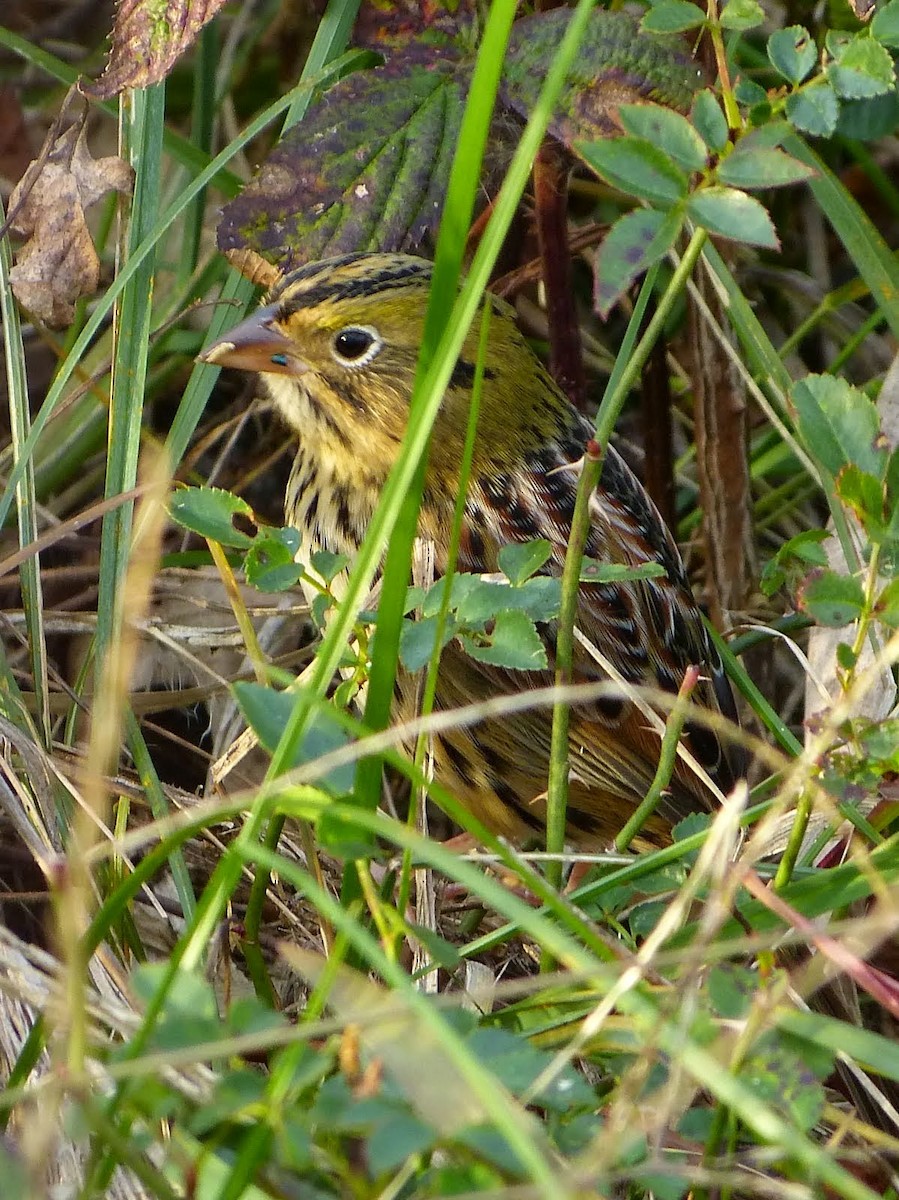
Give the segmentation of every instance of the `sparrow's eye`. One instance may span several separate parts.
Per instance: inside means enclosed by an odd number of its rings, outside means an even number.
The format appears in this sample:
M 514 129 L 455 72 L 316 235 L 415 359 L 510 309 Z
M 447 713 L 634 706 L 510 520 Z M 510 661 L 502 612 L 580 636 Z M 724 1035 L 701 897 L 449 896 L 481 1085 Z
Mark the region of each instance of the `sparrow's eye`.
M 358 367 L 366 365 L 375 357 L 382 347 L 382 341 L 376 330 L 370 327 L 356 326 L 349 326 L 340 330 L 335 336 L 332 343 L 335 356 L 343 365 Z

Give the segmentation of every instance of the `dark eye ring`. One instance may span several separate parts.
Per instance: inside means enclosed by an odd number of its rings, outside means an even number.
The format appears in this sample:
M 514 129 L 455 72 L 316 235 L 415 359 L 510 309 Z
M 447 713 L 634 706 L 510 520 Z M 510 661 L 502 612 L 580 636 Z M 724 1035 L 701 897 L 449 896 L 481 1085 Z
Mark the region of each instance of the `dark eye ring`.
M 336 333 L 332 343 L 335 356 L 343 365 L 358 367 L 366 365 L 375 357 L 382 347 L 381 338 L 374 328 L 363 326 L 347 326 Z

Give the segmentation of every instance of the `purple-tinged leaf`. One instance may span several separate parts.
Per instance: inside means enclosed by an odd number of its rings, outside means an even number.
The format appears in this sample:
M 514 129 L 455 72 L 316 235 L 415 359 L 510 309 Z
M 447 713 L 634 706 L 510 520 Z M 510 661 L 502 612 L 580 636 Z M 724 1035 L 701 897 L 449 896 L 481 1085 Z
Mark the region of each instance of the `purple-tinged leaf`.
M 127 88 L 143 88 L 160 81 L 168 75 L 178 58 L 190 47 L 205 25 L 209 23 L 224 4 L 223 0 L 121 0 L 117 7 L 108 62 L 103 74 L 97 82 L 82 85 L 82 90 L 94 99 L 105 100 L 119 94 Z
M 839 628 L 851 623 L 860 617 L 865 605 L 864 591 L 858 580 L 851 576 L 843 575 L 831 570 L 820 570 L 812 573 L 801 586 L 797 595 L 797 606 L 820 625 L 833 628 Z
M 353 46 L 385 52 L 392 49 L 402 52 L 416 39 L 425 39 L 437 52 L 449 47 L 460 51 L 463 39 L 470 38 L 470 30 L 477 17 L 477 6 L 474 0 L 459 0 L 455 2 L 421 3 L 417 0 L 363 0 L 353 27 Z
M 678 208 L 666 214 L 654 209 L 638 209 L 620 218 L 610 229 L 596 255 L 595 266 L 594 304 L 599 315 L 605 318 L 613 306 L 635 280 L 668 251 L 679 233 L 684 218 Z
M 889 452 L 882 439 L 877 408 L 867 395 L 846 381 L 827 374 L 809 376 L 793 385 L 791 400 L 796 412 L 799 432 L 807 449 L 828 473 L 835 477 L 850 463 L 878 478 L 884 477 L 889 459 Z
M 899 579 L 894 579 L 882 590 L 876 601 L 874 611 L 878 618 L 885 624 L 893 628 L 899 627 Z
M 569 148 L 578 140 L 610 135 L 617 131 L 617 108 L 622 103 L 649 100 L 686 112 L 701 81 L 700 72 L 681 38 L 643 34 L 636 19 L 627 14 L 595 9 L 581 44 L 575 68 L 571 71 L 549 128 L 550 134 Z M 527 119 L 537 99 L 547 71 L 565 33 L 572 12 L 567 7 L 534 14 L 514 23 L 506 63 L 503 93 L 505 103 L 522 117 Z
M 339 253 L 369 250 L 398 251 L 415 249 L 438 226 L 464 100 L 464 89 L 448 63 L 438 63 L 431 68 L 395 66 L 396 60 L 388 66 L 349 77 L 330 89 L 303 122 L 291 128 L 241 195 L 225 206 L 218 230 L 218 245 L 224 252 L 251 250 L 272 262 L 295 265 Z

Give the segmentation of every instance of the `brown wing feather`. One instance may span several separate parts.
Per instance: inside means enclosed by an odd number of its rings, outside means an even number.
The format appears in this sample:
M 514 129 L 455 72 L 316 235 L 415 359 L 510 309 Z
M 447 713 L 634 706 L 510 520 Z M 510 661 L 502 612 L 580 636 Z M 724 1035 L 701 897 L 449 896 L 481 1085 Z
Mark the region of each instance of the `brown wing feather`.
M 708 637 L 674 543 L 641 486 L 614 450 L 610 450 L 595 498 L 587 554 L 600 560 L 633 566 L 660 561 L 667 575 L 651 581 L 581 585 L 576 625 L 587 640 L 595 645 L 627 682 L 676 693 L 688 665 L 699 665 L 704 677 L 693 696 L 696 703 L 735 719 L 733 700 L 717 654 Z M 646 793 L 657 768 L 660 738 L 643 712 L 626 700 L 606 699 L 574 707 L 571 718 L 569 832 L 573 840 L 590 845 L 608 844 Z M 535 709 L 508 720 L 492 720 L 442 736 L 436 750 L 442 775 L 453 783 L 458 796 L 501 832 L 517 837 L 543 828 L 551 722 L 549 709 Z M 526 474 L 481 482 L 472 500 L 486 518 L 478 523 L 477 554 L 465 543 L 464 570 L 494 571 L 497 550 L 504 544 L 544 535 L 555 545 L 547 571 L 559 575 L 564 561 L 580 467 L 557 450 L 553 459 L 545 451 Z M 442 710 L 551 683 L 555 630 L 548 625 L 543 631 L 551 667 L 547 672 L 515 672 L 475 662 L 454 644 L 448 647 L 442 660 L 436 705 Z M 687 765 L 679 764 L 663 805 L 645 834 L 650 843 L 663 839 L 672 823 L 692 811 L 709 809 L 713 798 Z M 733 772 L 716 736 L 694 724 L 686 742 L 720 788 L 729 788 Z M 576 644 L 574 682 L 602 681 L 609 677 L 584 646 Z

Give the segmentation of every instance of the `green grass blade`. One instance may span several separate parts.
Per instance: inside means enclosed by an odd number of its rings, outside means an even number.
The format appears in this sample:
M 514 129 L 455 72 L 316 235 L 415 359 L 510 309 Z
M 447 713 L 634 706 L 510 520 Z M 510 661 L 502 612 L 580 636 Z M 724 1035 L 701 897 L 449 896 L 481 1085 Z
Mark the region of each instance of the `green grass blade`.
M 303 69 L 303 78 L 311 78 L 321 72 L 346 49 L 359 8 L 360 0 L 328 0 L 327 7 L 319 22 L 315 37 Z M 284 125 L 285 131 L 303 118 L 312 98 L 311 91 L 295 96 L 286 114 Z
M 105 497 L 112 497 L 132 489 L 136 484 L 149 349 L 155 267 L 155 244 L 150 237 L 156 223 L 161 185 L 165 92 L 164 83 L 132 93 L 127 150 L 136 175 L 128 233 L 127 262 L 146 239 L 151 245 L 122 290 L 118 304 L 110 400 L 107 467 Z M 102 525 L 98 600 L 96 670 L 102 672 L 104 655 L 117 637 L 121 621 L 121 584 L 125 574 L 130 549 L 133 503 L 123 504 L 104 516 Z
M 827 218 L 871 292 L 895 336 L 899 338 L 899 263 L 866 213 L 819 156 L 797 134 L 792 134 L 783 141 L 784 150 L 815 170 L 816 174 L 808 183 L 821 211 Z
M 8 237 L 0 238 L 0 315 L 2 319 L 12 446 L 15 465 L 21 464 L 21 479 L 15 492 L 19 543 L 21 549 L 34 542 L 38 535 L 34 467 L 31 456 L 23 454 L 30 427 L 30 414 L 26 366 L 18 310 L 13 298 L 9 277 L 12 259 Z M 27 630 L 29 657 L 35 692 L 37 730 L 44 746 L 49 748 L 51 736 L 47 655 L 43 621 L 43 601 L 39 556 L 33 555 L 20 564 L 19 575 Z M 6 217 L 0 202 L 0 225 Z
M 432 286 L 425 321 L 424 334 L 410 406 L 410 421 L 422 407 L 425 380 L 455 302 L 467 235 L 480 182 L 482 161 L 488 136 L 507 43 L 516 9 L 514 1 L 498 0 L 491 7 L 457 141 L 438 238 Z M 424 485 L 426 458 L 423 454 L 407 490 L 387 550 L 379 609 L 378 633 L 369 680 L 364 722 L 371 729 L 385 728 L 390 721 L 397 661 L 413 547 Z M 381 799 L 381 762 L 376 759 L 360 763 L 357 788 L 358 802 L 374 809 Z

